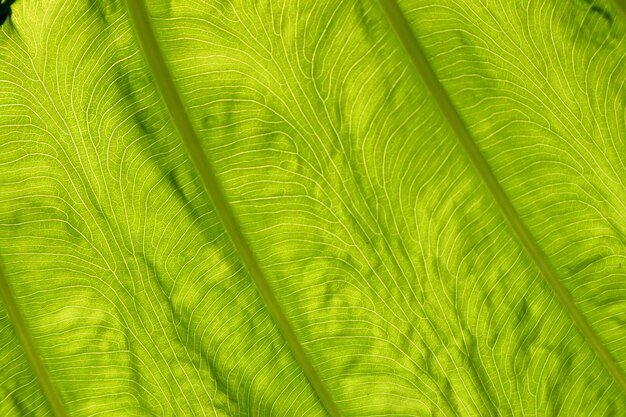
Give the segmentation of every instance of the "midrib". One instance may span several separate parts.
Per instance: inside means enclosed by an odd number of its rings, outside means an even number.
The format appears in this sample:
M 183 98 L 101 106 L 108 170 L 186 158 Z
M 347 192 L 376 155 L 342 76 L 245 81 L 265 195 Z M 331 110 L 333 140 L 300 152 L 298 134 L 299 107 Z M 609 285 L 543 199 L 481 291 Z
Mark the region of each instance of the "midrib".
M 613 358 L 589 324 L 585 317 L 576 305 L 572 297 L 561 281 L 539 246 L 517 213 L 511 202 L 496 178 L 473 138 L 462 118 L 430 65 L 426 56 L 396 0 L 377 0 L 408 55 L 412 63 L 430 92 L 439 109 L 455 133 L 460 143 L 500 209 L 524 249 L 528 253 L 559 301 L 570 316 L 587 342 L 603 365 L 620 388 L 626 395 L 626 378 Z

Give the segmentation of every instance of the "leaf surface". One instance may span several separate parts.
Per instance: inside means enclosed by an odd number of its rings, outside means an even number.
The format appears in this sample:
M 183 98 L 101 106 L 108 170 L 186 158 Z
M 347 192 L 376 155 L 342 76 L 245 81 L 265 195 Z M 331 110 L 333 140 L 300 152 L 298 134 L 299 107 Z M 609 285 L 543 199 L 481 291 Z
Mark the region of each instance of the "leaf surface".
M 148 3 L 155 31 L 178 88 L 239 225 L 304 349 L 345 416 L 617 416 L 626 412 L 625 397 L 556 298 L 509 225 L 420 78 L 376 2 L 153 2 Z M 0 253 L 17 301 L 69 415 L 323 416 L 326 412 L 270 317 L 184 151 L 142 55 L 123 5 L 117 2 L 46 2 L 46 7 L 23 0 L 13 5 L 12 23 L 0 29 Z M 623 373 L 626 368 L 625 129 L 626 25 L 608 1 L 459 2 L 410 0 L 399 3 L 431 64 L 507 196 L 572 298 Z M 52 415 L 6 316 L 0 318 L 0 416 Z

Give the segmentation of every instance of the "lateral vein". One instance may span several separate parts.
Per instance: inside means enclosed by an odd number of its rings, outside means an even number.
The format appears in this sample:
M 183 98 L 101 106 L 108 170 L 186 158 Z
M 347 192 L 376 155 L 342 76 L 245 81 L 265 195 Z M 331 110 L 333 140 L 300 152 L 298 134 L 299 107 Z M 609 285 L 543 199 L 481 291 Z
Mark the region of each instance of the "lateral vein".
M 626 378 L 614 359 L 610 354 L 575 303 L 571 295 L 562 283 L 553 267 L 523 222 L 483 156 L 467 127 L 435 73 L 401 9 L 396 0 L 377 0 L 412 62 L 445 118 L 453 130 L 476 170 L 491 193 L 501 211 L 523 247 L 530 256 L 552 290 L 598 358 L 620 388 L 626 395 Z
M 31 334 L 24 318 L 20 310 L 8 279 L 2 265 L 0 263 L 0 298 L 4 304 L 7 315 L 22 346 L 27 360 L 49 405 L 52 412 L 55 417 L 65 417 L 66 413 L 63 404 L 55 386 L 52 382 L 48 372 L 38 352 Z
M 226 230 L 275 323 L 282 334 L 294 357 L 328 413 L 332 417 L 341 417 L 341 413 L 299 341 L 288 319 L 282 310 L 267 279 L 240 229 L 232 208 L 226 198 L 220 183 L 204 151 L 179 95 L 151 26 L 148 13 L 143 0 L 126 0 L 135 32 L 160 92 L 192 162 Z

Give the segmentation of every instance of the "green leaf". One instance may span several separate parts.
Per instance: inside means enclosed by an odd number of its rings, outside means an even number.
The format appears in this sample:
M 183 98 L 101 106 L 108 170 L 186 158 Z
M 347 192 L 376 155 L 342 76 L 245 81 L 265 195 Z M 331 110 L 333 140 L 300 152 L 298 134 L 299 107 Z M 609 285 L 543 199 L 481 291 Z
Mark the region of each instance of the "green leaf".
M 124 4 L 116 1 L 15 2 L 12 17 L 0 29 L 0 251 L 12 297 L 32 337 L 32 343 L 17 340 L 26 327 L 11 315 L 0 315 L 0 416 L 54 416 L 28 350 L 39 353 L 68 416 L 324 416 L 330 412 L 292 349 L 296 341 L 334 403 L 344 416 L 619 416 L 626 413 L 626 400 L 618 379 L 626 370 L 626 89 L 626 23 L 608 1 L 400 1 L 400 11 L 434 75 L 492 177 L 487 181 L 424 79 L 377 1 L 337 2 L 149 2 L 152 25 L 183 104 L 204 151 L 233 222 L 230 227 L 185 150 L 172 108 L 161 97 L 158 75 L 147 62 Z M 545 263 L 600 345 L 594 346 L 545 275 Z M 279 310 L 272 313 L 241 248 L 246 245 Z M 531 240 L 522 242 L 502 204 L 508 204 Z M 295 340 L 289 339 L 275 314 L 283 314 Z M 495 195 L 489 181 L 502 188 L 502 196 Z M 529 254 L 529 243 L 542 257 Z

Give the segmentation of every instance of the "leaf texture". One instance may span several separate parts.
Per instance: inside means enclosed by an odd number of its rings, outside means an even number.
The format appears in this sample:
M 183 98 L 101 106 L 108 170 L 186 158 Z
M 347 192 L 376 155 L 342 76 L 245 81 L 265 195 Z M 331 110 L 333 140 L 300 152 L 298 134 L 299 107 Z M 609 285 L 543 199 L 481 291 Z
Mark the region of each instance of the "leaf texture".
M 153 25 L 181 96 L 246 238 L 306 352 L 344 416 L 618 416 L 626 413 L 626 400 L 516 238 L 419 77 L 375 1 L 301 2 L 239 1 L 149 2 Z M 19 2 L 13 5 L 12 24 L 0 27 L 0 253 L 19 305 L 69 416 L 323 416 L 327 414 L 271 319 L 187 157 L 143 57 L 122 2 Z M 459 2 L 410 0 L 399 3 L 435 70 L 505 192 L 576 303 L 622 371 L 626 370 L 625 139 L 626 24 L 609 2 L 505 1 Z M 0 317 L 0 407 L 1 416 L 52 415 L 6 316 Z

